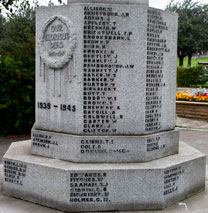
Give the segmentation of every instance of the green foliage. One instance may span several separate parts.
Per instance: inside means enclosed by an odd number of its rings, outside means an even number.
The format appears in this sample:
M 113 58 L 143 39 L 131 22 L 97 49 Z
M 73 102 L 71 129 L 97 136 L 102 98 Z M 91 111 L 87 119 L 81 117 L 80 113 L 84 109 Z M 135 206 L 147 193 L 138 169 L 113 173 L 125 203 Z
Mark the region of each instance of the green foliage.
M 204 75 L 204 68 L 200 66 L 195 66 L 197 67 L 187 67 L 189 68 L 179 67 L 177 69 L 177 85 L 180 87 L 187 87 L 196 86 L 198 84 L 205 84 L 207 80 L 207 79 Z
M 1 37 L 0 42 L 0 54 L 3 55 L 8 54 L 10 55 L 18 61 L 22 61 L 20 57 L 24 56 L 24 61 L 26 56 L 28 60 L 32 58 L 28 55 L 29 54 L 31 54 L 33 59 L 35 55 L 34 56 L 35 34 L 35 16 L 34 9 L 32 8 L 27 8 L 27 10 L 23 11 L 21 11 L 17 14 L 13 14 L 9 16 L 9 20 L 3 24 L 3 28 Z M 27 63 L 31 64 L 31 60 Z M 23 53 L 29 53 L 25 54 Z M 33 60 L 34 63 L 34 58 Z
M 167 8 L 172 11 L 178 13 L 179 17 L 178 26 L 178 56 L 181 61 L 180 66 L 182 66 L 183 58 L 186 56 L 190 57 L 189 58 L 189 65 L 191 65 L 191 58 L 194 52 L 200 52 L 208 49 L 208 4 L 204 4 L 204 5 L 197 3 L 199 2 L 194 2 L 191 0 L 184 0 L 182 1 L 177 1 L 175 4 L 172 0 L 170 4 L 169 4 Z
M 2 34 L 0 38 L 0 94 L 1 92 L 0 101 L 0 135 L 29 133 L 34 122 L 35 106 L 34 99 L 35 101 L 35 87 L 34 83 L 35 63 L 35 19 L 34 10 L 28 7 L 25 11 L 21 11 L 17 14 L 10 15 L 8 20 L 2 24 Z
M 35 106 L 34 99 L 35 99 L 34 94 L 34 66 L 30 68 L 18 68 L 17 63 L 12 57 L 9 56 L 5 57 L 3 55 L 0 59 L 0 94 L 1 92 L 0 101 L 0 135 L 13 134 L 21 134 L 30 132 L 31 127 L 34 122 L 34 104 Z

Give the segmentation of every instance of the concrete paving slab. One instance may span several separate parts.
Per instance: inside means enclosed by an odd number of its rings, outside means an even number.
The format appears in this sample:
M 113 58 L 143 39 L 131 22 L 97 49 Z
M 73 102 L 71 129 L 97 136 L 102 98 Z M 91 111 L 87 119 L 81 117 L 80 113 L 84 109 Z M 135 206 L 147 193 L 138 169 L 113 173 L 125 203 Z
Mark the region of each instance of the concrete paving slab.
M 206 162 L 207 160 L 207 165 L 208 163 L 208 131 L 197 131 L 189 129 L 181 129 L 180 132 L 180 142 L 184 142 L 196 149 L 200 151 L 206 155 L 207 157 Z
M 193 119 L 191 119 L 178 117 L 176 119 L 176 126 L 180 127 L 181 128 L 192 129 L 199 130 L 203 131 L 201 130 L 207 130 L 208 132 L 208 121 Z
M 0 166 L 0 213 L 61 213 L 61 211 L 53 210 L 55 209 L 48 208 L 35 204 L 29 202 L 3 195 L 2 190 L 2 174 L 3 168 L 1 164 Z M 208 187 L 206 187 L 206 190 L 194 196 L 187 199 L 172 206 L 163 210 L 155 211 L 140 211 L 124 212 L 127 213 L 134 213 L 138 212 L 143 213 L 186 213 L 184 212 L 193 213 L 207 213 L 208 211 Z M 208 178 L 206 178 L 206 186 L 208 186 Z M 207 168 L 207 172 L 206 177 L 208 177 L 208 166 Z
M 193 119 L 183 118 L 177 117 L 176 121 L 176 125 L 179 127 L 180 131 L 180 141 L 184 142 L 196 149 L 197 149 L 203 153 L 208 156 L 208 123 L 207 121 L 197 120 Z M 207 158 L 207 164 L 208 162 L 208 157 Z

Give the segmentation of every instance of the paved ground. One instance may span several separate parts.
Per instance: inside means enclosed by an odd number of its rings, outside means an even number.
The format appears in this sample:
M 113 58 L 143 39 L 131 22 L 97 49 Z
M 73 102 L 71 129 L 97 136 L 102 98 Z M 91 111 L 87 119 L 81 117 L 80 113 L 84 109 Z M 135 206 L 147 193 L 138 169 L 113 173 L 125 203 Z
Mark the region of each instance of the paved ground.
M 177 126 L 181 127 L 180 136 L 180 140 L 190 145 L 199 150 L 208 156 L 208 122 L 201 121 L 182 118 L 177 118 Z M 0 213 L 62 213 L 59 211 L 55 210 L 38 205 L 17 199 L 6 196 L 2 194 L 2 173 L 0 172 L 0 209 Z M 143 213 L 185 213 L 208 213 L 208 188 L 206 186 L 206 190 L 192 197 L 174 205 L 161 211 L 137 211 Z M 11 143 L 11 142 L 16 141 L 29 139 L 31 137 L 28 135 L 26 136 L 22 136 L 8 137 L 0 138 L 0 160 L 2 160 L 2 156 L 6 151 Z M 208 187 L 208 159 L 207 160 L 207 167 L 206 184 Z M 0 166 L 0 170 L 2 172 L 2 166 Z
M 183 128 L 187 129 L 196 130 L 203 130 L 208 131 L 208 121 L 199 120 L 195 120 L 186 118 L 177 117 L 176 121 L 176 125 L 181 128 L 183 129 Z
M 180 141 L 182 141 L 197 149 L 208 156 L 208 123 L 207 121 L 203 121 L 190 119 L 182 118 L 177 118 L 177 120 L 176 124 L 181 128 L 180 131 Z M 207 158 L 207 165 L 208 163 L 208 157 Z
M 208 163 L 208 129 L 207 131 L 203 131 L 185 130 L 181 130 L 180 137 L 180 141 L 182 141 L 197 149 L 203 153 L 207 155 L 207 165 Z

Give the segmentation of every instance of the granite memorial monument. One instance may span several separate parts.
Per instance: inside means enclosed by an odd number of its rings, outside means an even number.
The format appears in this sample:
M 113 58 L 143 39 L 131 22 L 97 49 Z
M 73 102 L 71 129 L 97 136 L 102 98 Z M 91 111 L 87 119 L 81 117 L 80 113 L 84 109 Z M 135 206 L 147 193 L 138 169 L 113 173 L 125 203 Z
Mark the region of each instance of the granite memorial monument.
M 203 190 L 205 186 L 205 156 L 187 145 L 179 142 L 179 132 L 175 127 L 176 60 L 177 34 L 177 14 L 149 7 L 147 0 L 68 0 L 68 5 L 64 6 L 38 8 L 36 14 L 36 120 L 31 133 L 31 144 L 29 141 L 13 144 L 4 157 L 4 193 L 16 197 L 65 211 L 96 211 L 119 210 L 161 209 Z

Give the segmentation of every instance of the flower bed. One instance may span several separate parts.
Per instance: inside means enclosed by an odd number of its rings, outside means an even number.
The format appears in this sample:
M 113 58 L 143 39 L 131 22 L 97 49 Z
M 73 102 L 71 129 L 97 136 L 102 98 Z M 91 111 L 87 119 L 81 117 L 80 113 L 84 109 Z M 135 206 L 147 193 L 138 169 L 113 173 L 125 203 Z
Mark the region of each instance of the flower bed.
M 176 112 L 179 117 L 183 117 L 188 118 L 208 120 L 208 92 L 204 89 L 198 89 L 190 93 L 186 92 L 178 93 L 176 95 Z
M 190 93 L 186 92 L 176 93 L 176 100 L 179 101 L 187 101 L 191 102 L 189 101 L 196 102 L 208 102 L 208 91 L 205 89 L 198 89 Z

